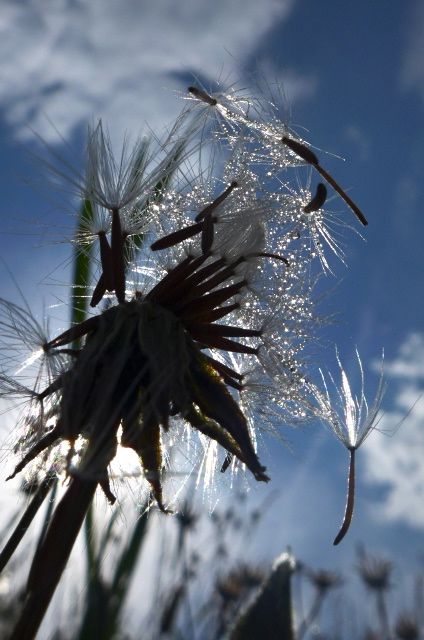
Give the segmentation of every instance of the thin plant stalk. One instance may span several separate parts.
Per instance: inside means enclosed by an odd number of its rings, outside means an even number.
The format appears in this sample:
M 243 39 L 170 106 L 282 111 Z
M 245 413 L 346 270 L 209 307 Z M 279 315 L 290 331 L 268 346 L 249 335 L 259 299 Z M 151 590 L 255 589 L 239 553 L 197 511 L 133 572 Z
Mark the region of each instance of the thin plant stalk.
M 349 450 L 350 458 L 348 478 L 348 482 L 346 506 L 343 521 L 340 529 L 332 544 L 338 545 L 345 536 L 349 529 L 352 520 L 354 508 L 355 488 L 355 448 L 351 447 Z
M 49 525 L 51 519 L 55 504 L 56 500 L 59 481 L 59 478 L 56 476 L 50 496 L 48 502 L 46 510 L 37 543 L 36 548 L 37 550 L 41 545 Z
M 107 466 L 103 469 L 96 468 L 97 473 L 93 473 L 92 452 L 88 447 L 86 463 L 80 474 L 73 477 L 65 494 L 56 508 L 43 540 L 34 557 L 29 575 L 24 605 L 10 640 L 31 640 L 35 637 L 56 589 L 66 565 L 79 532 L 98 485 L 98 478 L 105 474 Z
M 4 548 L 0 554 L 0 573 L 4 569 L 24 536 L 43 503 L 56 479 L 56 474 L 50 470 L 38 488 L 36 492 L 7 542 Z
M 31 640 L 35 637 L 46 612 L 70 555 L 75 539 L 80 529 L 87 510 L 91 502 L 97 487 L 97 481 L 82 481 L 78 478 L 74 478 L 69 488 L 56 509 L 50 526 L 45 538 L 43 547 L 47 546 L 52 550 L 49 555 L 44 548 L 43 559 L 45 563 L 42 568 L 42 576 L 39 570 L 35 586 L 33 575 L 34 567 L 40 570 L 40 556 L 36 556 L 32 565 L 28 587 L 28 594 L 20 617 L 11 636 L 10 640 Z M 72 523 L 67 517 L 70 506 L 73 511 Z M 58 527 L 61 531 L 61 540 L 59 544 L 57 533 Z M 68 520 L 65 527 L 61 526 L 63 520 Z
M 319 590 L 316 594 L 308 614 L 302 621 L 298 630 L 297 635 L 297 640 L 302 640 L 305 634 L 310 627 L 313 622 L 318 618 L 325 596 L 325 591 Z
M 382 590 L 376 591 L 376 603 L 377 613 L 380 623 L 382 633 L 385 640 L 391 640 L 392 636 L 391 635 L 389 620 L 385 596 L 387 594 Z

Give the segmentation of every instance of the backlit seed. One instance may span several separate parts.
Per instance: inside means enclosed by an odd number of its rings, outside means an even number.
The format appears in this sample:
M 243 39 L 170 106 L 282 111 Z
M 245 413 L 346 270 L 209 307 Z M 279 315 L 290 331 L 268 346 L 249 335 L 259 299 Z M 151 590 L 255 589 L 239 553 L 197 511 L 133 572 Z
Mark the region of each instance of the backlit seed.
M 316 193 L 315 195 L 310 201 L 302 210 L 306 213 L 311 213 L 318 210 L 322 208 L 326 200 L 327 194 L 327 189 L 323 183 L 319 183 L 317 186 Z
M 217 101 L 216 99 L 212 97 L 204 91 L 196 87 L 192 86 L 191 85 L 188 89 L 189 93 L 200 100 L 210 105 L 211 106 L 215 106 L 217 105 Z

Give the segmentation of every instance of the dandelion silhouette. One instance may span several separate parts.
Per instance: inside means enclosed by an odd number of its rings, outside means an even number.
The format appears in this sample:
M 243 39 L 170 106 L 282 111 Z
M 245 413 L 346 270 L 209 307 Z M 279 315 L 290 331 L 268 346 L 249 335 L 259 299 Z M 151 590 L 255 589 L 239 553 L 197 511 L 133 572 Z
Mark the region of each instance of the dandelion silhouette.
M 153 167 L 145 143 L 137 143 L 129 154 L 125 148 L 117 161 L 101 122 L 89 132 L 86 177 L 74 173 L 70 180 L 83 199 L 89 202 L 94 214 L 76 239 L 78 245 L 96 244 L 100 269 L 92 290 L 90 307 L 102 309 L 50 340 L 40 336 L 36 351 L 49 375 L 43 388 L 40 375 L 34 389 L 5 372 L 0 375 L 0 394 L 28 397 L 35 426 L 23 442 L 27 450 L 9 478 L 14 477 L 37 457 L 64 441 L 70 444 L 65 467 L 70 482 L 33 557 L 23 611 L 12 638 L 21 640 L 35 635 L 59 581 L 96 490 L 100 486 L 109 502 L 114 503 L 108 470 L 119 445 L 136 451 L 158 509 L 168 512 L 163 493 L 164 436 L 190 428 L 223 449 L 221 472 L 243 463 L 258 482 L 270 480 L 258 456 L 255 423 L 274 429 L 282 423 L 304 420 L 315 416 L 311 387 L 305 375 L 301 355 L 313 332 L 311 264 L 317 255 L 325 265 L 319 235 L 333 251 L 336 246 L 323 222 L 326 187 L 320 183 L 315 196 L 286 192 L 281 179 L 270 185 L 262 168 L 272 166 L 271 178 L 303 161 L 311 165 L 336 189 L 364 225 L 366 221 L 357 207 L 321 167 L 315 155 L 304 143 L 282 134 L 284 124 L 253 119 L 231 95 L 222 100 L 192 86 L 188 90 L 194 105 L 185 110 L 162 146 L 165 157 Z M 230 150 L 219 180 L 199 164 L 198 179 L 193 179 L 193 154 L 211 144 L 220 147 L 224 138 Z M 30 312 L 0 300 L 0 327 L 17 341 L 23 336 L 22 318 L 30 317 Z M 316 397 L 328 416 L 334 417 L 326 395 Z M 185 184 L 180 190 L 171 187 L 171 178 L 176 172 Z M 212 110 L 217 125 L 207 134 L 205 129 Z M 348 443 L 353 454 L 365 436 Z M 136 284 L 139 275 L 145 274 L 147 282 Z M 293 153 L 284 153 L 284 145 Z M 160 203 L 156 198 L 159 184 Z

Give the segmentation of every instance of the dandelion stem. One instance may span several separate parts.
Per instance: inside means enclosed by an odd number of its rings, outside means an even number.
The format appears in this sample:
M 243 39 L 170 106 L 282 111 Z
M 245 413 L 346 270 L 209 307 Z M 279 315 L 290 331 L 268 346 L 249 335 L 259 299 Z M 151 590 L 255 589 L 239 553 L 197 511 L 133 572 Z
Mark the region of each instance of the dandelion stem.
M 193 331 L 204 334 L 211 337 L 260 337 L 263 332 L 259 329 L 248 329 L 237 326 L 227 325 L 206 324 L 192 324 L 190 328 Z
M 56 509 L 44 539 L 34 558 L 29 577 L 27 596 L 23 609 L 12 634 L 10 640 L 31 640 L 35 637 L 49 605 L 67 562 L 89 506 L 93 498 L 97 485 L 97 480 L 89 480 L 74 476 L 68 489 Z
M 235 275 L 234 265 L 231 265 L 221 270 L 212 277 L 199 284 L 196 288 L 192 287 L 191 297 L 197 297 L 202 296 L 210 291 L 211 291 L 221 284 Z
M 191 274 L 197 267 L 193 265 L 196 261 L 192 255 L 188 255 L 182 262 L 168 272 L 166 276 L 162 278 L 158 284 L 147 294 L 146 299 L 152 301 L 156 301 L 163 298 L 164 294 L 168 291 L 172 291 L 173 286 L 180 281 L 181 278 L 186 278 L 187 272 Z M 203 255 L 201 259 L 205 260 L 206 259 Z
M 223 473 L 228 469 L 231 464 L 233 460 L 233 454 L 229 452 L 228 452 L 222 465 L 220 470 L 222 474 Z
M 44 479 L 40 484 L 36 492 L 10 537 L 0 555 L 0 573 L 4 569 L 29 527 L 34 518 L 49 492 L 54 482 L 56 475 L 53 468 L 49 470 Z
M 333 543 L 334 545 L 338 545 L 342 540 L 348 531 L 352 520 L 354 505 L 355 483 L 355 454 L 356 448 L 349 448 L 350 458 L 347 497 L 345 512 L 342 525 Z
M 324 598 L 326 592 L 318 591 L 316 594 L 310 610 L 307 615 L 303 620 L 298 630 L 297 635 L 297 640 L 302 640 L 305 634 L 314 622 L 318 617 L 323 604 Z
M 380 621 L 381 629 L 383 636 L 389 640 L 391 639 L 390 631 L 390 627 L 387 608 L 386 603 L 385 593 L 382 589 L 376 592 L 376 605 L 378 616 Z
M 202 344 L 206 345 L 209 348 L 213 348 L 229 352 L 250 354 L 254 355 L 258 355 L 258 348 L 248 346 L 226 338 L 212 335 L 206 331 L 203 331 L 199 328 L 191 332 L 194 339 Z
M 50 395 L 60 390 L 63 386 L 63 378 L 60 374 L 51 384 L 38 394 L 38 400 L 41 401 L 48 397 Z M 61 352 L 75 351 L 66 349 Z

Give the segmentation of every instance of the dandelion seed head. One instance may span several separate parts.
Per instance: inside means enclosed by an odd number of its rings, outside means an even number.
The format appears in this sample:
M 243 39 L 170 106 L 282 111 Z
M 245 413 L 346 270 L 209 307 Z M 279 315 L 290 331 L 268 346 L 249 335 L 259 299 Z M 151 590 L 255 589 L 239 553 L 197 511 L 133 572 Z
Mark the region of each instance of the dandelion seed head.
M 307 576 L 312 585 L 321 593 L 325 593 L 332 589 L 340 586 L 343 584 L 343 580 L 342 576 L 338 573 L 333 571 L 324 570 L 307 570 Z
M 319 276 L 331 272 L 328 252 L 343 258 L 339 223 L 324 209 L 328 185 L 336 191 L 364 226 L 367 222 L 360 210 L 321 164 L 309 145 L 279 115 L 277 100 L 255 98 L 233 86 L 215 91 L 193 86 L 189 88 L 186 107 L 163 138 L 139 139 L 131 146 L 127 137 L 117 154 L 101 120 L 88 133 L 85 173 L 75 169 L 55 155 L 52 171 L 82 199 L 73 253 L 89 262 L 90 314 L 52 339 L 43 323 L 37 323 L 26 304 L 21 307 L 0 299 L 0 396 L 26 403 L 21 426 L 25 429 L 14 450 L 20 457 L 10 477 L 48 465 L 69 478 L 69 484 L 36 551 L 30 574 L 28 595 L 15 636 L 37 608 L 34 634 L 48 605 L 98 487 L 112 505 L 117 474 L 134 475 L 143 496 L 148 490 L 152 501 L 165 514 L 178 503 L 188 478 L 193 477 L 208 501 L 216 500 L 217 477 L 245 479 L 244 469 L 258 482 L 270 481 L 263 463 L 264 433 L 281 436 L 281 425 L 294 426 L 319 415 L 351 452 L 352 471 L 355 451 L 376 424 L 382 395 L 381 382 L 374 402 L 369 409 L 362 388 L 359 400 L 353 395 L 347 377 L 338 359 L 342 382 L 333 404 L 324 378 L 324 391 L 319 391 L 309 379 L 309 350 L 321 321 L 315 310 L 315 285 Z M 345 534 L 354 508 L 351 490 L 345 520 L 336 542 Z M 72 294 L 80 312 L 85 306 L 78 282 Z M 324 181 L 312 196 L 311 175 L 318 173 Z
M 365 585 L 371 590 L 376 591 L 387 591 L 391 586 L 391 577 L 393 570 L 393 566 L 392 562 L 384 558 L 369 555 L 366 551 L 361 550 L 359 556 L 359 563 L 357 567 L 358 572 Z
M 53 435 L 74 445 L 81 438 L 88 450 L 106 434 L 122 432 L 120 438 L 110 435 L 108 447 L 98 444 L 105 461 L 111 462 L 118 450 L 136 452 L 159 505 L 163 508 L 161 480 L 175 443 L 184 444 L 188 461 L 199 451 L 201 462 L 193 467 L 209 493 L 227 454 L 232 455 L 229 476 L 244 464 L 259 481 L 267 478 L 257 456 L 261 429 L 277 432 L 281 423 L 297 424 L 311 418 L 311 388 L 305 373 L 304 354 L 315 332 L 313 262 L 329 272 L 326 249 L 341 255 L 321 200 L 315 205 L 310 187 L 310 168 L 306 187 L 289 177 L 287 170 L 305 163 L 307 145 L 289 132 L 287 124 L 279 119 L 276 103 L 252 98 L 234 88 L 212 92 L 191 87 L 187 107 L 164 141 L 155 141 L 162 155 L 156 162 L 151 141 L 140 139 L 131 147 L 126 139 L 119 154 L 114 153 L 108 132 L 101 121 L 89 130 L 85 178 L 74 172 L 70 182 L 91 207 L 91 214 L 84 219 L 75 242 L 82 250 L 93 244 L 98 262 L 91 306 L 103 305 L 97 313 L 52 341 L 45 338 L 36 347 L 42 332 L 27 312 L 2 305 L 13 319 L 7 340 L 24 333 L 19 324 L 30 323 L 37 342 L 25 358 L 16 357 L 15 373 L 22 374 L 40 359 L 51 362 L 40 415 L 52 404 L 56 424 L 38 419 L 38 432 L 50 428 Z M 342 371 L 343 418 L 346 441 L 358 443 L 358 410 Z M 13 383 L 6 372 L 0 378 L 3 392 L 31 398 L 30 388 L 20 380 Z M 327 392 L 317 396 L 321 413 L 336 419 Z M 76 338 L 82 342 L 78 353 L 72 354 L 71 343 Z M 81 467 L 84 452 L 76 453 L 74 468 Z M 193 430 L 198 430 L 198 446 L 194 446 Z M 284 136 L 294 142 L 282 144 Z
M 412 612 L 402 612 L 397 618 L 395 625 L 395 629 L 396 637 L 400 640 L 417 640 L 421 637 L 420 626 L 419 620 L 416 614 Z

